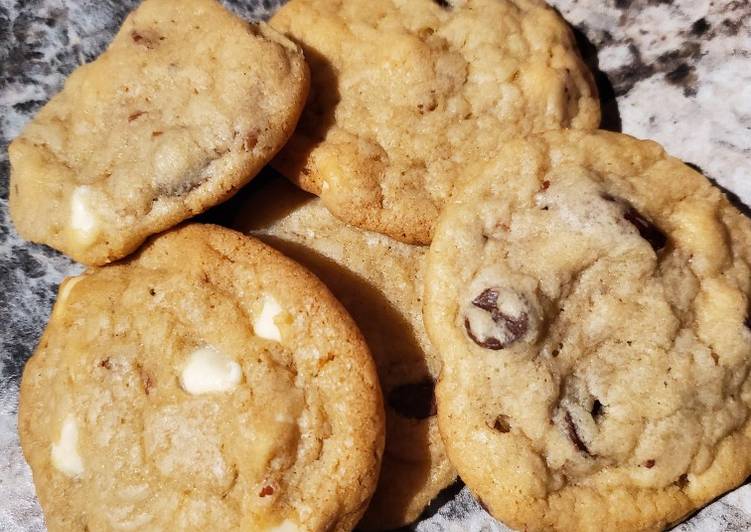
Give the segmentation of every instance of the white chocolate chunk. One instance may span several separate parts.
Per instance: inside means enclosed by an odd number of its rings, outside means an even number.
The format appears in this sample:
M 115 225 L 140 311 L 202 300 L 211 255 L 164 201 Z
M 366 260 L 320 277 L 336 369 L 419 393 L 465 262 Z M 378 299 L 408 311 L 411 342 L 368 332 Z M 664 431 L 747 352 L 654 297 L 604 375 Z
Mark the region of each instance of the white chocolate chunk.
M 242 380 L 242 370 L 239 364 L 227 356 L 210 346 L 206 346 L 197 349 L 191 353 L 181 373 L 180 381 L 183 389 L 188 393 L 194 395 L 228 391 L 235 387 Z
M 301 529 L 292 521 L 286 518 L 282 523 L 278 525 L 273 527 L 267 528 L 267 532 L 297 532 Z
M 264 297 L 263 307 L 260 314 L 253 323 L 254 331 L 256 335 L 266 339 L 273 340 L 279 342 L 281 341 L 281 332 L 273 319 L 283 311 L 278 302 L 271 296 L 267 294 Z
M 68 415 L 64 421 L 61 430 L 59 439 L 57 443 L 53 443 L 51 449 L 51 458 L 54 467 L 66 475 L 72 477 L 80 476 L 84 471 L 84 467 L 82 459 L 78 452 L 78 431 L 77 422 L 74 416 Z
M 85 186 L 80 186 L 75 189 L 71 195 L 71 203 L 70 207 L 71 211 L 71 217 L 70 226 L 80 243 L 87 244 L 93 242 L 98 232 L 98 225 L 96 217 L 91 208 L 91 191 L 89 187 Z

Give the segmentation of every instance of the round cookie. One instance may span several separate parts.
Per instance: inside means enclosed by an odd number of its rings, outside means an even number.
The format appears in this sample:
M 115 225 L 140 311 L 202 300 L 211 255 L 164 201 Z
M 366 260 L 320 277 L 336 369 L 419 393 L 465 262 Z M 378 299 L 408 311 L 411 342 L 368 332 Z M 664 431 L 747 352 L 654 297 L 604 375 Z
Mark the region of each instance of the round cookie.
M 154 238 L 134 257 L 64 281 L 41 343 L 25 367 L 20 394 L 19 425 L 22 447 L 33 472 L 38 496 L 50 530 L 268 530 L 277 532 L 351 530 L 365 510 L 377 482 L 384 437 L 383 407 L 376 372 L 366 344 L 351 318 L 320 281 L 297 264 L 259 241 L 217 226 L 187 225 Z
M 291 0 L 271 18 L 270 24 L 302 45 L 312 70 L 311 97 L 294 135 L 272 164 L 304 189 L 319 195 L 336 216 L 353 225 L 384 233 L 407 243 L 430 243 L 434 223 L 468 162 L 493 153 L 510 138 L 563 127 L 590 129 L 599 126 L 600 115 L 599 103 L 591 75 L 581 60 L 568 25 L 542 0 L 348 0 Z
M 424 329 L 421 312 L 423 272 L 428 248 L 403 244 L 380 234 L 368 232 L 346 224 L 331 215 L 318 198 L 301 191 L 278 175 L 267 181 L 260 180 L 250 185 L 254 190 L 238 208 L 238 218 L 234 224 L 278 249 L 307 267 L 323 280 L 354 318 L 372 350 L 385 400 L 387 435 L 379 484 L 367 512 L 359 525 L 360 529 L 392 529 L 414 521 L 437 494 L 456 479 L 456 472 L 449 462 L 438 430 L 433 390 L 440 364 Z
M 127 18 L 112 43 L 98 59 L 73 71 L 62 91 L 46 104 L 10 145 L 10 213 L 19 233 L 25 238 L 51 246 L 86 264 L 100 265 L 122 257 L 135 250 L 146 238 L 227 199 L 243 186 L 278 152 L 293 131 L 307 97 L 309 72 L 300 48 L 265 24 L 250 24 L 230 13 L 214 0 L 146 0 Z
M 607 530 L 661 530 L 745 480 L 751 472 L 751 335 L 748 312 L 751 272 L 751 223 L 705 178 L 665 152 L 657 144 L 614 133 L 554 132 L 508 144 L 491 162 L 469 170 L 478 178 L 460 191 L 442 215 L 429 255 L 424 312 L 426 327 L 444 362 L 437 392 L 439 423 L 451 459 L 463 480 L 499 520 L 522 530 L 592 531 Z

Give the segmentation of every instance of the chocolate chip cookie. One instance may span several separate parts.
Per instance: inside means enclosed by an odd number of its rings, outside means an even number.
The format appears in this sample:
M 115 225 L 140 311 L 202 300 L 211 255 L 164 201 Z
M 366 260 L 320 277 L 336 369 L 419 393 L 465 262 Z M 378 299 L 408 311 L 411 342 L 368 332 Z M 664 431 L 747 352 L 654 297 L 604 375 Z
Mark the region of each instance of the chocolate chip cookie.
M 746 480 L 751 472 L 751 335 L 748 310 L 751 285 L 751 223 L 705 178 L 668 154 L 657 144 L 614 133 L 554 132 L 508 144 L 492 161 L 469 170 L 478 178 L 460 191 L 442 215 L 429 255 L 424 312 L 426 327 L 443 360 L 443 372 L 437 388 L 439 423 L 450 458 L 465 481 L 496 517 L 521 530 L 660 530 Z
M 378 487 L 359 529 L 392 529 L 414 521 L 433 498 L 456 478 L 456 472 L 449 462 L 438 430 L 434 394 L 434 381 L 441 367 L 424 329 L 421 313 L 423 273 L 427 248 L 404 244 L 383 235 L 362 230 L 344 223 L 330 214 L 319 199 L 300 190 L 276 174 L 265 182 L 252 183 L 247 199 L 237 208 L 240 213 L 235 225 L 270 244 L 309 268 L 325 282 L 354 318 L 372 350 L 385 398 L 387 434 L 386 445 Z
M 312 70 L 311 97 L 291 141 L 274 161 L 274 166 L 304 189 L 319 195 L 336 216 L 353 225 L 384 233 L 407 243 L 430 243 L 435 220 L 456 184 L 466 175 L 464 164 L 489 155 L 510 138 L 563 127 L 589 129 L 597 127 L 601 116 L 593 79 L 579 56 L 572 34 L 564 21 L 541 0 L 461 0 L 451 1 L 292 0 L 277 12 L 269 23 L 302 45 Z
M 309 73 L 300 48 L 264 24 L 250 24 L 230 13 L 214 0 L 146 0 L 128 17 L 110 46 L 98 59 L 73 71 L 61 92 L 50 100 L 10 145 L 10 211 L 18 232 L 25 238 L 51 246 L 86 264 L 99 265 L 123 257 L 137 248 L 148 235 L 159 232 L 230 197 L 262 168 L 286 142 L 296 123 L 307 96 Z
M 25 369 L 20 392 L 19 428 L 23 450 L 31 468 L 49 530 L 260 530 L 281 531 L 350 530 L 361 517 L 376 486 L 384 436 L 383 408 L 376 372 L 365 343 L 351 318 L 319 280 L 294 262 L 255 239 L 215 226 L 187 225 L 153 238 L 133 257 L 64 281 L 40 344 Z

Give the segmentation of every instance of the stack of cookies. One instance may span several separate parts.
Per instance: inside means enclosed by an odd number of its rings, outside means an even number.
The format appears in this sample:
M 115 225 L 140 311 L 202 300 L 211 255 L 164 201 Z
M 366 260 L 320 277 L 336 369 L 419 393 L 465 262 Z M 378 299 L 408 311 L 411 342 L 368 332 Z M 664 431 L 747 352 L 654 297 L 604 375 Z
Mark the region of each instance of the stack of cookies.
M 291 0 L 266 24 L 248 24 L 211 0 L 146 0 L 128 17 L 109 48 L 96 60 L 79 68 L 11 145 L 10 214 L 21 234 L 91 266 L 83 275 L 64 280 L 43 337 L 23 374 L 19 419 L 21 441 L 50 530 L 252 530 L 281 532 L 395 528 L 415 521 L 439 492 L 460 477 L 492 515 L 515 529 L 560 531 L 659 530 L 685 517 L 751 475 L 751 223 L 706 179 L 650 142 L 599 130 L 600 110 L 596 89 L 565 22 L 541 0 Z M 236 195 L 220 216 L 230 228 L 184 221 Z

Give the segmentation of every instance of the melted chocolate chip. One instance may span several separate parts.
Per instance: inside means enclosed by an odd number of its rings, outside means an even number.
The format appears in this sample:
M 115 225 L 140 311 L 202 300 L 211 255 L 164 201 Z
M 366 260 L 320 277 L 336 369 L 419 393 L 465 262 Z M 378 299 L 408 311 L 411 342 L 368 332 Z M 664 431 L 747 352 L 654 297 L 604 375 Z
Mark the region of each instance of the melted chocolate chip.
M 501 414 L 493 421 L 492 428 L 497 431 L 503 433 L 508 433 L 510 430 L 510 418 L 506 415 Z
M 566 427 L 567 433 L 569 437 L 575 446 L 579 451 L 591 456 L 591 454 L 588 449 L 586 445 L 582 440 L 578 433 L 577 428 L 569 412 L 566 412 L 565 417 Z
M 434 391 L 435 384 L 433 380 L 428 378 L 414 383 L 409 383 L 400 385 L 392 389 L 388 394 L 387 401 L 391 408 L 404 417 L 415 419 L 425 419 L 436 415 L 436 405 Z
M 489 337 L 481 340 L 473 333 L 469 319 L 465 318 L 464 324 L 469 337 L 477 344 L 482 347 L 493 350 L 499 350 L 504 348 L 521 338 L 526 334 L 529 325 L 527 313 L 521 313 L 518 317 L 510 316 L 500 311 L 497 304 L 499 294 L 497 290 L 492 288 L 486 289 L 472 301 L 473 305 L 490 313 L 493 321 L 504 328 L 506 332 L 506 337 L 502 339 L 493 337 Z
M 433 0 L 436 4 L 445 9 L 451 9 L 452 6 L 448 0 Z
M 274 491 L 273 487 L 269 485 L 267 485 L 263 487 L 259 493 L 259 496 L 262 497 L 273 495 Z
M 498 291 L 490 288 L 485 290 L 472 301 L 472 304 L 477 307 L 490 312 L 497 310 Z
M 644 217 L 631 205 L 626 200 L 612 196 L 603 192 L 602 197 L 607 201 L 618 203 L 624 207 L 624 211 L 623 215 L 626 220 L 635 226 L 641 237 L 648 241 L 654 250 L 658 251 L 665 247 L 667 243 L 667 237 L 661 230 L 650 221 Z
M 644 467 L 651 469 L 655 464 L 656 463 L 654 459 L 650 459 L 646 461 L 643 463 Z
M 667 243 L 667 237 L 662 231 L 644 217 L 632 207 L 629 205 L 624 213 L 624 218 L 635 226 L 641 237 L 648 241 L 654 250 L 658 251 L 664 248 Z
M 592 417 L 597 421 L 600 416 L 604 413 L 604 408 L 602 404 L 599 400 L 595 399 L 592 406 L 591 413 Z
M 473 334 L 469 320 L 465 318 L 464 324 L 468 335 L 475 343 L 481 347 L 492 350 L 498 350 L 503 349 L 504 345 L 501 341 L 496 338 L 492 337 L 487 338 L 484 340 L 479 339 Z
M 680 488 L 682 489 L 686 487 L 689 483 L 688 476 L 687 474 L 682 474 L 674 483 Z

